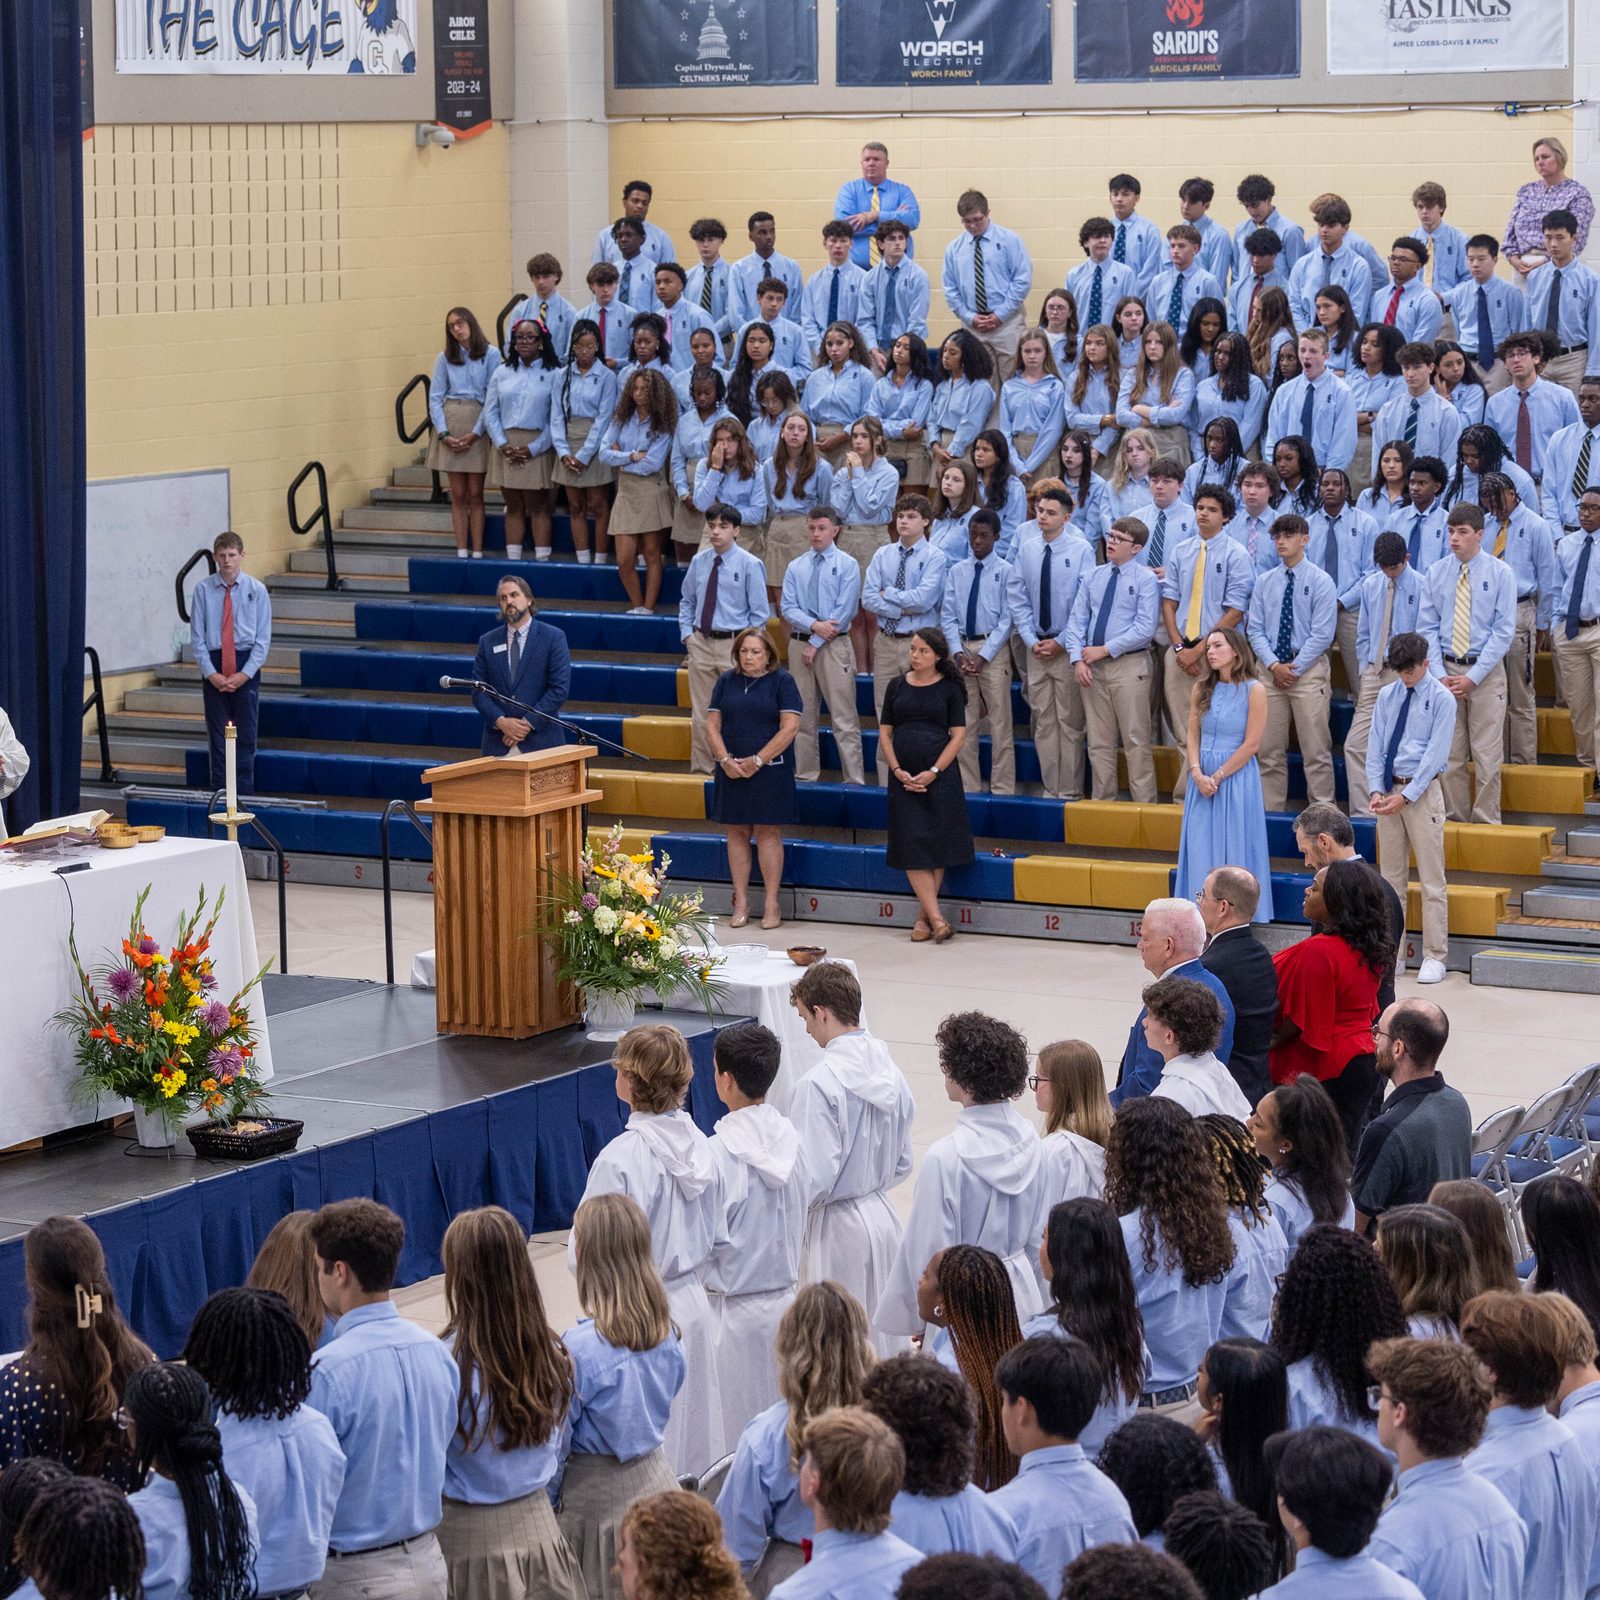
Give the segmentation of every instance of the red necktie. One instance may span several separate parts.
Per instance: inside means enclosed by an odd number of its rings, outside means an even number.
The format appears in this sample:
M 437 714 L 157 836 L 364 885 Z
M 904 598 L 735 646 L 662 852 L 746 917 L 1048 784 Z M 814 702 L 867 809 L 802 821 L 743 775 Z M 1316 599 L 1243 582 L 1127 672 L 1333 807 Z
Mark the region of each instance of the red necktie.
M 1389 326 L 1395 325 L 1398 308 L 1403 295 L 1403 288 L 1397 286 L 1393 291 L 1391 298 L 1383 318 L 1384 325 Z
M 1532 472 L 1532 460 L 1531 418 L 1528 403 L 1527 390 L 1519 392 L 1519 407 L 1516 424 L 1515 443 L 1515 462 L 1525 471 Z
M 220 669 L 223 676 L 231 678 L 237 670 L 234 622 L 233 586 L 225 586 L 220 635 Z

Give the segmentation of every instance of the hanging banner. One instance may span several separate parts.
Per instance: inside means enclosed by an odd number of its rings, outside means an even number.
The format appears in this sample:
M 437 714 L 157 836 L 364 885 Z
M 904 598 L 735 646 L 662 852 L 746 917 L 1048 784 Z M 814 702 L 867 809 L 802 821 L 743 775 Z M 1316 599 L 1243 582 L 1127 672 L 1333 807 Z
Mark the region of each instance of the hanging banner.
M 416 71 L 417 0 L 116 0 L 116 72 L 130 74 L 408 74 Z M 447 8 L 450 0 L 436 0 L 439 10 Z
M 79 34 L 81 125 L 82 137 L 86 140 L 92 136 L 95 124 L 94 105 L 92 8 L 91 0 L 81 0 L 78 15 Z
M 837 0 L 837 83 L 844 87 L 905 87 L 1049 84 L 1052 80 L 1051 39 L 1051 0 Z
M 1331 75 L 1514 71 L 1564 68 L 1568 63 L 1568 0 L 1327 0 L 1328 70 Z
M 617 89 L 787 85 L 811 85 L 818 81 L 818 41 L 816 0 L 613 0 L 613 81 Z
M 435 121 L 464 138 L 490 126 L 490 62 L 488 19 L 488 0 L 437 0 L 434 13 Z
M 1300 0 L 1075 0 L 1075 78 L 1081 82 L 1297 78 L 1300 72 Z

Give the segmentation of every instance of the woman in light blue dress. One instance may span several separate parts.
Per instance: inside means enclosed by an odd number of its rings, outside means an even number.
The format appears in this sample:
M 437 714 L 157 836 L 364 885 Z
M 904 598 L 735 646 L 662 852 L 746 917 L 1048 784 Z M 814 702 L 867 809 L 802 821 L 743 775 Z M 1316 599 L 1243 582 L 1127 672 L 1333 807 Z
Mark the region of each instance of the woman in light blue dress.
M 1187 740 L 1190 774 L 1184 803 L 1175 895 L 1192 899 L 1212 870 L 1224 864 L 1244 868 L 1257 877 L 1270 921 L 1271 875 L 1263 797 L 1257 755 L 1267 716 L 1266 689 L 1254 678 L 1255 654 L 1239 629 L 1215 629 L 1206 640 L 1207 674 L 1194 687 Z

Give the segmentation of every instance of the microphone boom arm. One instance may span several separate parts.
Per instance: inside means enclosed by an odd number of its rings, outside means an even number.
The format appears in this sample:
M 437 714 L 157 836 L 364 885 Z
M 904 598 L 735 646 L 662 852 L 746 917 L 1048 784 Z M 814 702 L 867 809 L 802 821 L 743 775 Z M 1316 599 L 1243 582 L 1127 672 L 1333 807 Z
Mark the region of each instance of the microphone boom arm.
M 492 686 L 479 680 L 457 679 L 443 676 L 440 681 L 441 688 L 468 687 L 485 693 L 503 705 L 530 717 L 539 718 L 563 729 L 580 742 L 592 742 L 627 758 L 651 765 L 651 759 L 606 738 L 575 726 L 559 717 L 500 692 Z

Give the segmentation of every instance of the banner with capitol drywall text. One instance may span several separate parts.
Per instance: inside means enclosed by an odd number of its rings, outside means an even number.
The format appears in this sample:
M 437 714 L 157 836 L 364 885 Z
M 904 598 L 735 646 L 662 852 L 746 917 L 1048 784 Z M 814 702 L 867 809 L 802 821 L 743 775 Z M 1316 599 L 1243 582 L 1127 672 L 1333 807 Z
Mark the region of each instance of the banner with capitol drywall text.
M 1078 82 L 1124 82 L 1291 78 L 1300 74 L 1300 0 L 1075 0 L 1075 76 Z
M 1328 68 L 1330 75 L 1476 72 L 1559 69 L 1568 65 L 1568 0 L 1327 0 Z M 1594 0 L 1579 0 L 1580 5 L 1594 4 Z
M 416 71 L 417 0 L 115 0 L 115 61 L 118 74 L 408 74 Z M 435 0 L 442 9 L 450 0 Z
M 952 87 L 1003 84 L 1047 84 L 1052 81 L 1051 0 L 837 0 L 837 83 L 845 87 Z
M 617 89 L 812 85 L 818 82 L 818 29 L 816 0 L 613 0 L 613 81 Z

